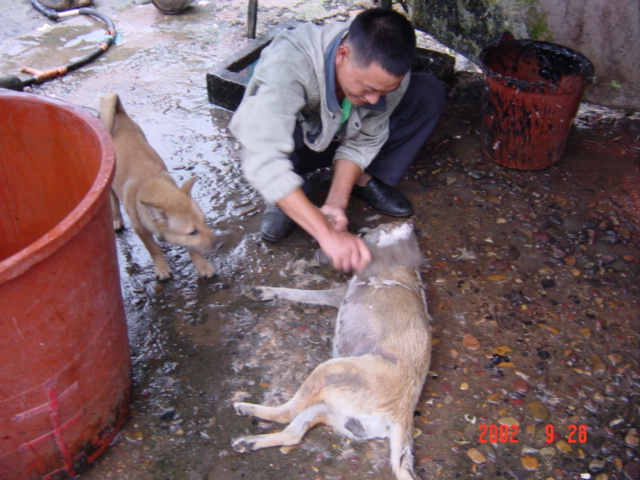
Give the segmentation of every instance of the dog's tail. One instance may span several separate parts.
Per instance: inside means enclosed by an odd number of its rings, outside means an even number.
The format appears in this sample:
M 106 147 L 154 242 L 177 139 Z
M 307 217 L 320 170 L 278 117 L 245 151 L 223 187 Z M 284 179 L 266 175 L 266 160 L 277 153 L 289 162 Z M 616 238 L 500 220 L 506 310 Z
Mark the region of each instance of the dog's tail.
M 411 429 L 405 428 L 396 424 L 391 429 L 389 438 L 390 442 L 390 463 L 396 479 L 399 480 L 419 480 L 414 470 L 413 441 L 411 433 Z
M 112 131 L 115 120 L 116 113 L 121 111 L 124 112 L 124 109 L 117 93 L 113 93 L 102 96 L 100 103 L 99 117 L 110 133 Z

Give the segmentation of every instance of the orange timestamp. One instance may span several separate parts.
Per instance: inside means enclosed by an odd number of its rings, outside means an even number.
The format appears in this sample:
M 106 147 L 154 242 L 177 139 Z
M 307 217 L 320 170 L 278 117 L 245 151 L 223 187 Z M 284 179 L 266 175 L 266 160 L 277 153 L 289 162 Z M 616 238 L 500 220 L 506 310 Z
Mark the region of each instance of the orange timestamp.
M 478 426 L 480 427 L 479 443 L 518 443 L 517 435 L 519 430 L 519 426 L 514 424 L 510 425 L 492 425 L 482 424 Z M 569 424 L 568 429 L 567 443 L 586 443 L 588 440 L 588 429 L 586 425 L 579 425 Z M 554 425 L 549 424 L 545 426 L 545 439 L 548 444 L 558 441 L 561 437 L 556 431 Z

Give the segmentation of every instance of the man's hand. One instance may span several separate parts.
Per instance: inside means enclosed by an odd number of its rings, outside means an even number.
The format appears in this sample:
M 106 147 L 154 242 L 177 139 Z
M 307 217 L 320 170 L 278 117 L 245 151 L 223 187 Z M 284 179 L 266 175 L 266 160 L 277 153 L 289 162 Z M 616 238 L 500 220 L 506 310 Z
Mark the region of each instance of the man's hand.
M 301 227 L 315 238 L 326 255 L 332 260 L 335 269 L 346 271 L 361 271 L 371 260 L 371 255 L 369 249 L 361 238 L 344 230 L 340 231 L 332 222 L 338 225 L 343 225 L 346 230 L 347 220 L 343 209 L 325 205 L 327 209 L 322 211 L 311 203 L 301 189 L 296 189 L 277 204 L 285 213 Z
M 325 204 L 319 209 L 327 218 L 331 224 L 336 230 L 340 232 L 345 231 L 348 225 L 348 219 L 343 209 L 329 205 Z
M 371 262 L 371 253 L 363 240 L 358 236 L 345 231 L 332 230 L 329 234 L 318 240 L 323 252 L 332 260 L 333 266 L 336 270 L 347 271 L 361 271 Z

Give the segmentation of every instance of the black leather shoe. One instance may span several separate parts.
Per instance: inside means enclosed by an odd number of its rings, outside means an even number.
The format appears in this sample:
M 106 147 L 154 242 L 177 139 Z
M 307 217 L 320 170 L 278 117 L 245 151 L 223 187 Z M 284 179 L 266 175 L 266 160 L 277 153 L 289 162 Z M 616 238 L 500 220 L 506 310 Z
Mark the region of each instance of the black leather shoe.
M 407 198 L 394 188 L 374 178 L 371 179 L 364 188 L 355 184 L 353 188 L 353 193 L 366 201 L 371 206 L 386 215 L 397 217 L 407 217 L 412 215 L 414 211 L 413 207 Z
M 268 205 L 264 212 L 261 223 L 260 231 L 264 240 L 274 243 L 278 242 L 293 231 L 296 224 L 281 209 L 275 205 Z

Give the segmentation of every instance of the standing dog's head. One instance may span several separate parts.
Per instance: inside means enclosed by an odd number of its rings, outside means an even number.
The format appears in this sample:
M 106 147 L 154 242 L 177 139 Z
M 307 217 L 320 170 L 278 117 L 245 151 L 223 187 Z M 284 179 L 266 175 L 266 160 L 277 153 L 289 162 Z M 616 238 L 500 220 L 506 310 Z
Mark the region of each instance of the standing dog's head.
M 172 244 L 195 249 L 203 253 L 212 253 L 222 245 L 222 240 L 205 224 L 205 216 L 197 204 L 191 197 L 191 190 L 198 177 L 193 177 L 188 180 L 178 189 L 152 189 L 149 181 L 143 188 L 147 191 L 141 204 L 140 218 L 144 221 L 146 227 L 159 239 Z

